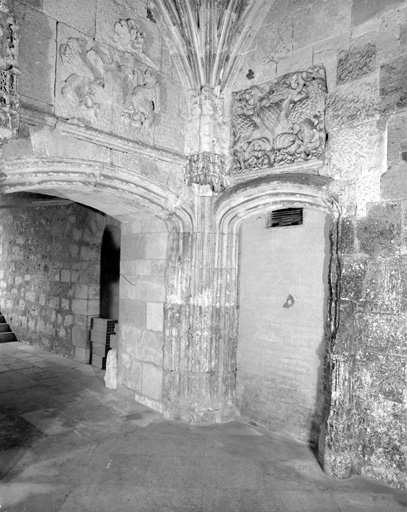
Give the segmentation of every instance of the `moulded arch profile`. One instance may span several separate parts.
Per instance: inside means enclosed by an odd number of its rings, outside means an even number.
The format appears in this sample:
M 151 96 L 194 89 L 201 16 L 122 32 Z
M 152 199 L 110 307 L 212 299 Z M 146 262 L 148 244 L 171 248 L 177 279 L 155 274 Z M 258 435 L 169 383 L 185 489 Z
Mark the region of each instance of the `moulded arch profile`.
M 274 176 L 240 185 L 231 189 L 226 193 L 219 197 L 216 203 L 216 215 L 218 227 L 221 233 L 237 233 L 242 222 L 247 218 L 271 208 L 300 207 L 307 207 L 322 210 L 332 215 L 333 203 L 328 191 L 327 185 L 330 180 L 319 176 L 313 176 L 306 179 L 302 176 L 295 175 L 293 176 L 283 175 L 281 176 Z
M 177 195 L 151 178 L 134 169 L 128 169 L 95 161 L 71 158 L 20 158 L 4 160 L 1 184 L 2 193 L 9 194 L 19 192 L 32 192 L 64 198 L 95 208 L 115 218 L 143 212 L 150 213 L 177 226 L 191 225 L 191 213 L 185 208 Z

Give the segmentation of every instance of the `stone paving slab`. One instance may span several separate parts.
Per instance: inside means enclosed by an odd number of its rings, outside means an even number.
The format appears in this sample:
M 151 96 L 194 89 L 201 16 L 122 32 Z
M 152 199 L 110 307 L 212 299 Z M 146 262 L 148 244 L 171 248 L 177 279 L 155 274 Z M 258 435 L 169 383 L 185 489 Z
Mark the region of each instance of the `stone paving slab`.
M 201 427 L 175 423 L 165 419 L 158 413 L 104 386 L 102 371 L 44 352 L 37 348 L 17 342 L 0 344 L 0 357 L 4 387 L 0 387 L 0 510 L 10 512 L 102 512 L 107 511 L 128 512 L 336 512 L 399 512 L 407 510 L 407 496 L 376 481 L 354 476 L 348 480 L 336 480 L 324 474 L 307 446 L 269 433 L 263 429 L 237 422 Z

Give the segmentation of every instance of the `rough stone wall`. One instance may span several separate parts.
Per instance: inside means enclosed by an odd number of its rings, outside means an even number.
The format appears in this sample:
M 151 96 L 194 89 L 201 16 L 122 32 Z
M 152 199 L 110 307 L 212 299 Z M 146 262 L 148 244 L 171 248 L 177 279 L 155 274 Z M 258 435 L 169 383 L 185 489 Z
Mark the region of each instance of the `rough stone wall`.
M 70 205 L 27 208 L 21 206 L 17 208 L 0 209 L 1 257 L 0 261 L 1 289 L 0 307 L 19 340 L 37 345 L 47 350 L 85 362 L 89 362 L 89 336 L 90 318 L 99 314 L 100 249 L 106 218 L 103 214 L 77 204 Z M 12 196 L 8 198 L 8 203 L 16 204 L 19 200 Z
M 244 417 L 257 422 L 278 433 L 317 444 L 322 415 L 325 342 L 325 322 L 328 300 L 328 287 L 327 274 L 329 258 L 329 241 L 327 237 L 326 213 L 304 209 L 304 225 L 266 229 L 266 215 L 257 215 L 243 222 L 241 253 L 239 335 L 237 354 L 237 406 Z
M 328 136 L 325 166 L 322 172 L 334 180 L 330 187 L 332 196 L 338 204 L 340 218 L 339 245 L 333 283 L 338 285 L 340 301 L 338 315 L 334 315 L 333 338 L 331 347 L 332 391 L 331 410 L 327 427 L 325 468 L 336 476 L 348 476 L 352 473 L 361 473 L 380 478 L 395 486 L 405 487 L 406 463 L 406 393 L 404 315 L 405 276 L 404 267 L 404 246 L 406 181 L 406 98 L 407 68 L 405 62 L 407 39 L 407 2 L 397 0 L 353 1 L 319 0 L 304 2 L 277 0 L 253 36 L 252 43 L 243 57 L 240 72 L 236 76 L 233 90 L 240 90 L 285 74 L 321 64 L 326 68 L 328 92 L 326 115 L 326 127 Z M 333 301 L 338 297 L 333 289 Z
M 407 227 L 405 213 L 406 208 L 405 201 L 388 201 L 369 205 L 367 215 L 363 220 L 350 217 L 342 220 L 339 253 L 341 270 L 340 275 L 339 327 L 333 350 L 334 371 L 332 381 L 333 404 L 328 424 L 330 428 L 327 441 L 326 466 L 332 473 L 341 476 L 357 473 L 382 479 L 395 486 L 404 487 L 407 468 L 405 448 L 407 432 L 407 392 L 406 315 L 407 311 L 406 294 L 407 287 L 405 234 Z
M 162 411 L 163 351 L 163 314 L 165 298 L 165 275 L 168 239 L 168 233 L 165 223 L 152 217 L 141 217 L 140 220 L 122 223 L 121 252 L 120 309 L 120 323 L 118 381 L 122 390 L 129 391 L 137 400 Z

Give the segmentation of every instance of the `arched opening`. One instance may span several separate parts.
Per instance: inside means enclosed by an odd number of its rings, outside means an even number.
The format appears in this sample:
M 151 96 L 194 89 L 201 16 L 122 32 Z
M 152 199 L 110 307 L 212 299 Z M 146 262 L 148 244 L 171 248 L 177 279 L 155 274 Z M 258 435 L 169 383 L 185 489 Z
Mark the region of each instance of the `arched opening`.
M 120 226 L 109 224 L 105 229 L 103 234 L 101 250 L 100 294 L 100 314 L 101 318 L 119 320 L 119 296 L 120 274 Z
M 106 219 L 100 231 L 100 244 L 84 252 L 85 259 L 90 255 L 89 251 L 98 252 L 99 265 L 95 272 L 97 279 L 97 287 L 92 288 L 92 309 L 86 308 L 87 318 L 74 332 L 87 342 L 65 354 L 78 359 L 76 353 L 82 348 L 80 361 L 89 362 L 90 348 L 89 338 L 90 318 L 100 317 L 100 264 L 102 237 L 106 227 L 120 225 L 120 286 L 118 306 L 118 387 L 138 400 L 162 411 L 163 385 L 163 314 L 166 289 L 165 274 L 167 262 L 167 246 L 172 223 L 183 222 L 183 216 L 190 216 L 181 206 L 174 211 L 177 201 L 176 194 L 136 169 L 117 168 L 113 166 L 101 166 L 92 161 L 77 160 L 73 158 L 55 159 L 32 158 L 9 160 L 5 164 L 6 178 L 3 190 L 5 197 L 22 192 L 41 194 L 65 199 L 95 212 Z M 115 268 L 104 284 L 114 284 L 115 289 L 109 291 L 110 297 L 105 301 L 110 305 L 101 313 L 111 316 L 117 308 L 117 285 L 118 233 L 112 230 L 105 237 L 106 254 L 115 253 Z M 70 299 L 75 301 L 76 315 L 83 315 L 84 298 L 78 295 Z M 61 218 L 61 227 L 57 234 L 63 237 L 64 223 L 67 219 L 66 215 Z M 77 294 L 85 293 L 84 283 L 79 281 Z M 88 239 L 85 223 L 83 237 Z M 54 295 L 56 301 L 60 300 L 57 290 Z
M 276 432 L 317 445 L 323 414 L 324 398 L 323 393 L 327 306 L 329 297 L 328 274 L 330 256 L 329 233 L 329 215 L 324 211 L 309 207 L 303 209 L 303 223 L 290 226 L 290 219 L 283 225 L 269 227 L 270 208 L 244 219 L 241 228 L 241 241 L 239 295 L 240 312 L 237 357 L 237 387 L 236 395 L 237 407 L 243 416 Z M 282 206 L 275 206 L 274 210 L 279 210 Z

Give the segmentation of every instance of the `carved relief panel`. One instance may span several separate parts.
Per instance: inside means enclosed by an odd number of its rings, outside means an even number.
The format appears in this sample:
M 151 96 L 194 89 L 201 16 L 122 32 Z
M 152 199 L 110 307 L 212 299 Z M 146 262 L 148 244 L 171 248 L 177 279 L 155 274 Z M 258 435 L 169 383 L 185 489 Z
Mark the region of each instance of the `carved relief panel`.
M 18 56 L 19 36 L 18 29 L 13 13 L 9 9 L 7 0 L 0 3 L 0 139 L 8 139 L 16 135 L 18 127 L 19 115 L 19 100 L 17 88 L 17 79 L 19 72 L 17 60 Z
M 240 173 L 322 157 L 324 151 L 326 136 L 324 125 L 324 118 L 326 91 L 325 70 L 320 66 L 314 66 L 305 71 L 287 74 L 275 80 L 233 94 L 232 109 L 233 143 L 232 147 L 233 163 L 232 172 Z
M 160 105 L 159 85 L 156 73 L 137 58 L 143 49 L 143 34 L 131 20 L 119 20 L 114 27 L 114 33 L 120 42 L 120 49 L 103 43 L 95 42 L 84 37 L 65 37 L 59 46 L 60 70 L 59 74 L 61 102 L 58 114 L 106 131 L 112 131 L 118 134 L 148 142 L 152 141 L 152 130 Z

